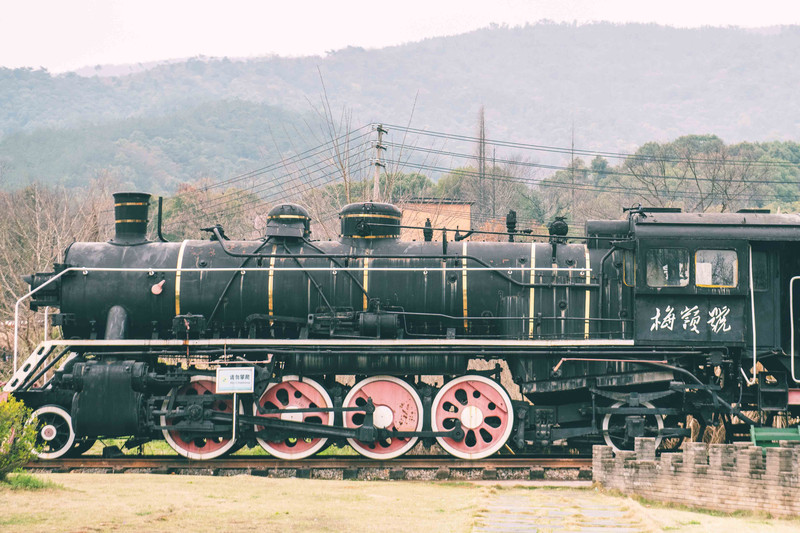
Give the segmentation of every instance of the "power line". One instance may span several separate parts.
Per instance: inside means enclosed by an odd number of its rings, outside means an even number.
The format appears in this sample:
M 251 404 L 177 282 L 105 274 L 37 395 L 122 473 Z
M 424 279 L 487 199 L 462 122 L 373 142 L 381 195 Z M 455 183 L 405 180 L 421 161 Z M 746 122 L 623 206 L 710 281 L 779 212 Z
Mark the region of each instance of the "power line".
M 206 187 L 208 191 L 234 182 L 239 181 L 263 174 L 281 166 L 296 163 L 317 155 L 322 151 L 338 141 L 345 139 L 357 132 L 370 127 L 370 125 L 366 125 L 350 131 L 335 139 L 331 140 L 290 157 L 260 168 L 251 170 L 242 174 L 238 175 Z M 354 138 L 350 138 L 348 142 L 354 142 L 372 133 L 368 131 Z
M 291 198 L 326 185 L 341 182 L 338 178 L 325 180 L 338 174 L 338 168 L 331 173 L 320 175 L 302 185 L 295 186 L 287 190 L 279 190 L 265 196 L 261 196 L 254 198 L 232 207 L 218 209 L 217 211 L 203 213 L 203 217 L 207 219 L 213 217 L 226 215 L 231 216 L 242 212 L 249 206 L 265 203 L 269 200 L 277 197 L 282 198 Z M 369 167 L 369 160 L 365 159 L 356 163 L 355 172 L 359 172 Z
M 571 190 L 572 189 L 593 192 L 607 192 L 611 191 L 628 192 L 636 192 L 653 194 L 654 191 L 644 188 L 605 185 L 601 186 L 586 184 L 575 184 L 574 186 L 568 183 L 560 183 L 529 178 L 506 176 L 494 176 L 490 178 L 487 175 L 487 179 L 496 179 L 502 181 L 511 182 L 526 183 L 538 186 Z M 429 165 L 419 164 L 408 162 L 406 166 L 422 170 L 426 170 L 438 172 L 449 172 L 451 169 Z M 749 198 L 765 198 L 769 197 L 780 198 L 783 195 L 771 195 L 767 194 L 753 195 L 738 194 L 728 196 L 732 199 Z M 673 191 L 669 196 L 677 196 L 685 198 L 703 199 L 696 193 L 681 191 Z M 477 173 L 474 171 L 459 169 L 457 173 L 468 176 L 477 177 Z
M 236 179 L 240 181 L 247 178 L 252 178 L 258 176 L 262 176 L 271 170 L 291 164 L 298 164 L 314 156 L 318 156 L 324 151 L 323 147 L 331 143 L 329 142 L 303 153 L 307 154 L 301 158 L 291 158 L 245 174 L 240 175 Z M 230 195 L 236 196 L 236 190 L 231 193 L 220 195 L 215 201 Z M 300 169 L 287 173 L 285 177 L 302 171 Z M 355 137 L 354 141 L 362 138 L 369 133 Z M 317 166 L 324 163 L 320 161 L 313 166 Z M 216 188 L 212 186 L 208 186 L 205 190 Z M 255 184 L 249 188 L 253 189 L 256 185 Z M 233 180 L 226 180 L 229 183 Z
M 235 189 L 227 193 L 222 194 L 206 202 L 201 202 L 199 208 L 205 211 L 218 209 L 222 206 L 229 205 L 241 199 L 242 196 L 260 193 L 266 189 L 278 186 L 284 191 L 290 192 L 294 189 L 305 187 L 307 182 L 314 182 L 316 178 L 305 179 L 305 184 L 299 177 L 304 173 L 310 176 L 317 173 L 326 171 L 337 165 L 327 160 L 319 160 L 311 165 L 289 171 L 280 175 L 270 175 L 268 180 L 262 179 L 243 189 Z M 291 158 L 247 174 L 247 176 L 263 175 L 267 172 L 263 169 L 273 169 L 281 165 L 286 166 L 287 162 L 299 164 L 313 156 L 321 153 L 320 147 L 305 152 L 305 156 L 301 158 Z M 177 223 L 186 222 L 189 216 L 188 212 L 187 215 L 176 220 Z M 298 182 L 292 187 L 287 187 L 287 182 L 291 183 L 293 181 Z M 362 145 L 356 144 L 356 151 L 364 147 Z M 346 157 L 348 160 L 353 157 L 349 152 Z M 215 187 L 202 188 L 204 192 Z M 355 139 L 361 139 L 365 135 L 360 135 Z
M 598 156 L 619 159 L 637 159 L 645 161 L 683 162 L 687 158 L 675 157 L 665 157 L 617 152 L 596 151 L 576 148 L 574 153 L 586 156 Z M 533 151 L 556 153 L 568 155 L 572 152 L 571 148 L 550 146 L 499 140 L 487 139 L 486 144 Z M 385 125 L 386 128 L 414 133 L 419 135 L 473 143 L 479 143 L 480 139 L 470 136 L 433 131 L 394 125 Z M 729 159 L 722 163 L 734 165 L 740 164 L 747 165 L 770 166 L 800 169 L 800 163 Z M 720 163 L 718 159 L 691 158 L 693 162 Z
M 610 170 L 606 170 L 601 173 L 607 175 L 622 176 L 638 178 L 671 179 L 681 180 L 682 179 L 689 179 L 695 181 L 706 181 L 718 183 L 731 183 L 795 185 L 794 183 L 780 180 L 750 180 L 727 178 L 716 179 L 712 178 L 672 176 L 654 174 L 623 172 Z M 561 171 L 567 171 L 574 170 L 571 166 L 552 165 L 504 159 L 495 160 L 500 163 L 515 166 Z M 410 149 L 420 152 L 467 159 L 475 159 L 475 155 L 458 152 L 452 152 L 415 147 Z M 592 173 L 590 169 L 574 169 L 587 174 Z M 388 142 L 385 145 L 395 147 L 395 144 Z
M 232 187 L 246 180 L 253 180 L 250 185 L 242 188 L 238 187 L 206 200 L 196 200 L 198 213 L 186 213 L 172 221 L 177 224 L 184 222 L 240 213 L 253 206 L 263 204 L 275 198 L 290 198 L 340 181 L 336 176 L 342 172 L 341 164 L 350 169 L 350 174 L 355 175 L 370 167 L 368 158 L 359 155 L 364 154 L 367 144 L 357 142 L 371 134 L 366 125 L 290 157 L 201 188 L 198 191 L 207 192 L 224 187 Z M 385 146 L 396 149 L 400 152 L 396 159 L 388 158 L 383 162 L 399 170 L 406 167 L 427 172 L 458 172 L 461 176 L 479 176 L 468 169 L 449 168 L 435 163 L 435 158 L 448 157 L 455 161 L 472 160 L 474 155 L 456 151 L 424 147 L 406 142 L 405 135 L 411 134 L 446 141 L 481 143 L 481 138 L 423 130 L 406 126 L 387 126 L 390 130 L 404 133 L 403 145 L 385 141 Z M 690 191 L 680 188 L 671 191 L 645 187 L 605 185 L 586 183 L 562 183 L 550 180 L 482 173 L 480 177 L 497 182 L 521 183 L 534 187 L 603 193 L 633 194 L 643 197 L 658 194 L 673 199 L 683 198 L 701 200 L 706 199 L 701 191 Z M 673 162 L 710 163 L 723 166 L 746 165 L 751 168 L 798 168 L 798 164 L 748 160 L 721 160 L 698 158 L 684 159 L 575 149 L 574 153 L 589 156 L 593 155 L 648 162 Z M 683 185 L 686 180 L 726 184 L 753 184 L 794 185 L 793 183 L 776 180 L 751 180 L 735 178 L 714 178 L 686 176 L 671 176 L 615 170 L 604 170 L 600 174 L 607 176 L 656 179 Z M 569 154 L 573 150 L 566 148 L 486 139 L 486 145 L 524 150 Z M 561 171 L 571 170 L 572 166 L 551 165 L 500 158 L 496 162 L 514 167 Z M 786 195 L 764 193 L 754 194 L 750 191 L 735 191 L 725 196 L 728 200 L 782 198 Z M 324 156 L 332 147 L 336 149 L 335 162 Z M 411 160 L 414 153 L 424 156 L 422 164 Z M 180 193 L 172 198 L 190 195 L 195 190 Z M 307 163 L 311 158 L 321 158 L 311 163 Z M 344 150 L 338 143 L 346 141 Z M 281 167 L 286 172 L 274 173 Z M 591 169 L 580 169 L 588 174 Z
M 238 197 L 244 194 L 254 194 L 276 185 L 276 183 L 283 185 L 288 181 L 296 181 L 301 184 L 300 176 L 304 173 L 308 175 L 312 175 L 316 173 L 325 171 L 332 167 L 339 168 L 334 163 L 323 161 L 318 161 L 310 167 L 294 169 L 283 174 L 269 176 L 269 181 L 262 180 L 243 189 L 237 189 L 214 198 L 204 207 L 207 209 L 213 209 L 221 205 L 237 200 Z

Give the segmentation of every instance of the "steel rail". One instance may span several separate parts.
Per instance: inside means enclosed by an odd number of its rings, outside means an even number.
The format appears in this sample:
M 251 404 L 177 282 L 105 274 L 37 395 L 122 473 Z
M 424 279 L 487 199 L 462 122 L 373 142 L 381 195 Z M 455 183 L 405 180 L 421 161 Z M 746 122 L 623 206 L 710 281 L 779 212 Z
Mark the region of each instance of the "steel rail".
M 585 469 L 592 467 L 592 458 L 587 456 L 556 457 L 523 455 L 491 457 L 481 460 L 472 461 L 448 456 L 411 455 L 389 460 L 376 460 L 360 456 L 320 456 L 297 460 L 283 460 L 268 456 L 231 456 L 205 461 L 192 460 L 179 456 L 132 456 L 105 458 L 98 456 L 88 456 L 29 462 L 25 469 L 43 469 L 60 471 L 106 469 L 115 471 L 136 470 L 173 470 L 222 469 L 226 470 L 345 469 L 359 468 L 364 469 L 382 468 L 399 469 L 429 469 L 433 468 L 480 469 L 513 468 Z

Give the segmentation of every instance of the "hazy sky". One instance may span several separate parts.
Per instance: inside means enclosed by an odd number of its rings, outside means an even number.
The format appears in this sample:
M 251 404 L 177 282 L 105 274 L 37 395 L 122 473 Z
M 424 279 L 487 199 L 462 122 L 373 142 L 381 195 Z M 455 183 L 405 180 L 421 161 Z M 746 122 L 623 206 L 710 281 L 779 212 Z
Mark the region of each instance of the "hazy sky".
M 756 2 L 721 0 L 408 0 L 391 1 L 371 0 L 250 0 L 4 0 L 0 22 L 0 67 L 44 67 L 54 72 L 101 64 L 133 63 L 194 56 L 243 57 L 273 54 L 294 56 L 320 54 L 347 46 L 382 47 L 437 36 L 461 33 L 496 23 L 514 26 L 546 20 L 583 23 L 603 20 L 617 22 L 649 22 L 686 27 L 709 25 L 754 27 L 800 23 L 800 2 L 793 0 L 760 0 Z

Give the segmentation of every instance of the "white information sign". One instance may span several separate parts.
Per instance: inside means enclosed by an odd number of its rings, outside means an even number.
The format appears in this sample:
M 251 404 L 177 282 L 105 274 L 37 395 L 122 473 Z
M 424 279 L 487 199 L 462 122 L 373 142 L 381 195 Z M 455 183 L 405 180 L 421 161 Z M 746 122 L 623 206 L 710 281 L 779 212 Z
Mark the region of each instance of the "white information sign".
M 218 367 L 216 371 L 216 392 L 219 394 L 229 394 L 250 393 L 254 393 L 254 367 Z

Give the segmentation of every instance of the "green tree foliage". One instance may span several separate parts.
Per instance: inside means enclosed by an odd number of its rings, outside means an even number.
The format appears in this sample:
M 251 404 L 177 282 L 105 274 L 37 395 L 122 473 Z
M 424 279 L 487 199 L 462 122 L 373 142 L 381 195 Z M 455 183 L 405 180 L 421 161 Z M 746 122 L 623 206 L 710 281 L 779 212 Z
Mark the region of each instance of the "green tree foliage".
M 30 421 L 31 411 L 20 401 L 10 396 L 6 400 L 0 403 L 0 482 L 6 481 L 8 475 L 28 463 L 34 455 L 36 436 L 36 423 Z
M 775 145 L 746 142 L 727 146 L 719 137 L 712 135 L 692 135 L 681 137 L 669 143 L 647 143 L 621 164 L 616 175 L 619 186 L 630 188 L 643 204 L 680 207 L 689 211 L 732 211 L 744 207 L 761 207 L 773 199 L 779 202 L 796 200 L 800 191 L 797 180 L 798 168 L 792 161 L 779 161 L 769 154 Z M 784 143 L 787 155 L 797 149 L 796 143 Z
M 436 186 L 435 193 L 437 197 L 457 199 L 472 199 L 472 194 L 468 185 L 475 170 L 471 168 L 465 168 L 463 169 L 455 169 L 444 175 L 436 182 Z
M 618 218 L 622 208 L 635 205 L 677 207 L 694 212 L 731 212 L 746 207 L 767 207 L 775 211 L 796 212 L 800 195 L 800 166 L 798 160 L 800 144 L 792 142 L 747 143 L 727 144 L 716 135 L 689 135 L 665 143 L 649 142 L 638 148 L 633 154 L 612 164 L 597 156 L 588 168 L 580 158 L 563 170 L 558 171 L 538 185 L 550 213 L 566 215 L 575 223 L 592 218 Z
M 594 176 L 596 181 L 599 181 L 605 178 L 609 169 L 609 164 L 608 160 L 598 154 L 591 162 L 590 167 L 591 171 Z
M 418 173 L 404 173 L 398 172 L 390 175 L 384 174 L 381 175 L 381 187 L 385 189 L 390 181 L 392 188 L 391 200 L 401 201 L 417 197 L 424 197 L 429 196 L 433 193 L 435 186 L 431 179 L 425 175 Z

